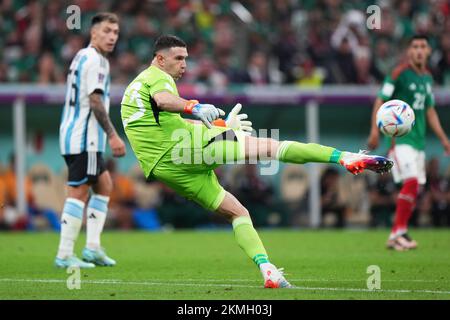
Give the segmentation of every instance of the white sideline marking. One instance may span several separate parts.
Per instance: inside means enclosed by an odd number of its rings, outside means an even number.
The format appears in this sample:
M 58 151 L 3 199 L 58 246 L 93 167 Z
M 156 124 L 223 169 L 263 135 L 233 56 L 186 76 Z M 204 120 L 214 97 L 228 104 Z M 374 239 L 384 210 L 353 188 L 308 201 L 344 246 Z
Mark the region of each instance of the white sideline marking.
M 136 285 L 153 286 L 157 285 L 166 286 L 168 285 L 173 286 L 182 286 L 205 287 L 231 287 L 254 288 L 262 289 L 262 285 L 255 286 L 251 285 L 227 284 L 220 284 L 216 283 L 214 284 L 186 283 L 167 282 L 165 279 L 163 282 L 153 281 L 131 281 L 111 280 L 105 279 L 103 280 L 82 280 L 83 283 L 94 284 L 109 284 L 132 285 Z M 288 290 L 301 290 L 334 291 L 364 292 L 369 292 L 374 293 L 378 292 L 393 293 L 422 293 L 445 294 L 450 294 L 450 291 L 424 290 L 389 289 L 372 290 L 359 288 L 347 288 L 313 287 L 303 287 L 297 286 Z M 0 282 L 21 282 L 44 283 L 66 283 L 67 280 L 51 279 L 10 279 L 6 278 L 4 279 L 0 279 Z M 194 279 L 197 281 L 206 281 L 201 279 Z M 226 282 L 230 280 L 222 280 Z M 245 280 L 249 282 L 253 280 Z M 222 281 L 221 279 L 216 281 Z M 187 279 L 190 280 L 195 280 L 193 279 Z

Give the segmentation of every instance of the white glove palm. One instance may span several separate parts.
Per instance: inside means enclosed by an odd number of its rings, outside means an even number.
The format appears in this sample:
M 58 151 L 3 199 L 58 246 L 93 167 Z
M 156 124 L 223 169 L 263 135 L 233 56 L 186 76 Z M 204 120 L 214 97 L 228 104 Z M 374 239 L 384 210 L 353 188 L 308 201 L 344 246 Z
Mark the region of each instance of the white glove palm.
M 235 130 L 239 130 L 243 131 L 245 135 L 251 135 L 251 134 L 253 130 L 251 121 L 247 121 L 244 119 L 247 119 L 249 115 L 245 114 L 238 114 L 241 110 L 242 106 L 240 103 L 237 103 L 230 112 L 225 120 L 226 126 Z

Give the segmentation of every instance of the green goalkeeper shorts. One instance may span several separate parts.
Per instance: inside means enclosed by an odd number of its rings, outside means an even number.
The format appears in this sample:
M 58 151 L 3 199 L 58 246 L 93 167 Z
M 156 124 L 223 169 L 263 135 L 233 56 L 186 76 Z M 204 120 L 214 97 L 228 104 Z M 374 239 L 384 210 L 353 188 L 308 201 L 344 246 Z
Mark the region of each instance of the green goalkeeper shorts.
M 244 159 L 245 153 L 244 149 L 245 137 L 242 132 L 220 127 L 214 127 L 209 130 L 202 124 L 202 139 L 194 144 L 192 141 L 185 141 L 178 144 L 168 150 L 155 166 L 150 174 L 150 178 L 158 180 L 164 183 L 180 195 L 199 204 L 207 210 L 214 211 L 219 207 L 225 196 L 225 190 L 220 184 L 213 170 L 222 164 L 234 162 Z

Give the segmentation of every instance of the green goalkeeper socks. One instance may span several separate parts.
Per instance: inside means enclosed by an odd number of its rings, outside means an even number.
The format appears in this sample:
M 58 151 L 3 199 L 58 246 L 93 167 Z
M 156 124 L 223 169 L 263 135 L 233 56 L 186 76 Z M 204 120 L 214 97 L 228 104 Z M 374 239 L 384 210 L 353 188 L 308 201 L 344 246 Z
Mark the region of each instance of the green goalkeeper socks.
M 331 163 L 338 163 L 341 157 L 342 152 L 334 148 L 321 145 L 313 143 L 308 143 L 306 144 L 298 142 L 290 141 L 284 141 L 280 143 L 277 153 L 277 159 L 284 162 L 302 164 L 310 162 Z
M 235 218 L 232 223 L 235 235 L 235 238 L 238 244 L 244 251 L 258 266 L 263 263 L 267 263 L 269 262 L 266 250 L 265 249 L 259 236 L 254 228 L 250 217 L 246 216 L 240 216 L 242 217 Z

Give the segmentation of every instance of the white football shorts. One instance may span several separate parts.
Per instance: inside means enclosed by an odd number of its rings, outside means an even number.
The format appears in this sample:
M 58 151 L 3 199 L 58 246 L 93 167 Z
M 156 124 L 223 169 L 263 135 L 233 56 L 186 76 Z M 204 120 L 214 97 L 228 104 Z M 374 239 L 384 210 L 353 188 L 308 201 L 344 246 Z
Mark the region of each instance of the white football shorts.
M 409 145 L 405 144 L 399 144 L 401 145 L 396 145 L 390 150 L 388 154 L 389 158 L 394 161 L 394 165 L 392 169 L 392 173 L 395 183 L 400 183 L 410 178 L 417 178 L 419 184 L 425 184 L 426 182 L 425 155 L 425 151 L 418 150 Z

